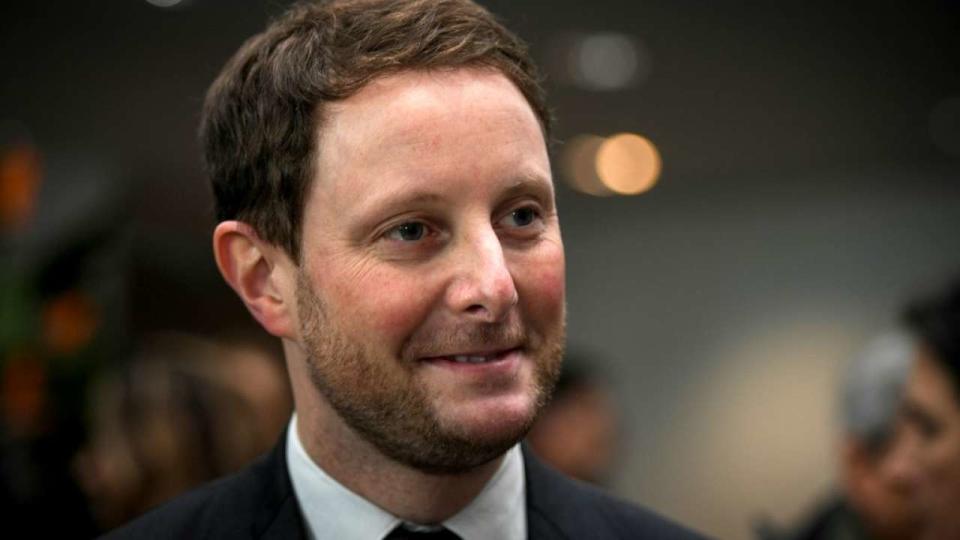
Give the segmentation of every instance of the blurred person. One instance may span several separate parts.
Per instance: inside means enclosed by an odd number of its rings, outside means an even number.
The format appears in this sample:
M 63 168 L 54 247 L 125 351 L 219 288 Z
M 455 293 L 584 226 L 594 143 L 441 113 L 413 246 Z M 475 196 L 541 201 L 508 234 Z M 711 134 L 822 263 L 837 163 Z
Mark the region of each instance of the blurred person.
M 91 394 L 91 428 L 88 442 L 75 459 L 74 470 L 79 484 L 87 496 L 93 514 L 102 530 L 108 530 L 129 520 L 187 490 L 219 476 L 236 471 L 269 447 L 282 428 L 289 411 L 289 395 L 283 370 L 268 357 L 247 347 L 226 347 L 189 335 L 167 334 L 152 338 L 130 364 L 107 375 L 97 382 Z M 263 416 L 262 411 L 284 411 L 279 415 Z
M 540 463 L 518 444 L 547 400 L 559 370 L 565 338 L 564 257 L 547 148 L 551 123 L 536 70 L 522 42 L 470 0 L 336 0 L 299 4 L 245 43 L 222 71 L 207 94 L 200 132 L 214 189 L 219 224 L 214 231 L 214 252 L 220 271 L 259 323 L 283 343 L 296 411 L 274 451 L 243 472 L 177 500 L 116 532 L 116 538 L 453 538 L 471 539 L 576 538 L 696 538 L 695 534 L 639 508 L 572 481 Z
M 770 536 L 794 540 L 895 540 L 916 538 L 919 525 L 917 511 L 913 497 L 917 479 L 917 470 L 904 460 L 896 449 L 904 435 L 898 413 L 915 350 L 913 340 L 904 331 L 895 331 L 876 337 L 852 363 L 846 374 L 841 392 L 840 413 L 843 432 L 839 452 L 839 491 L 814 511 L 812 515 L 790 533 Z
M 610 478 L 619 443 L 618 414 L 609 391 L 596 376 L 590 374 L 585 368 L 583 361 L 576 365 L 576 359 L 568 355 L 550 403 L 542 411 L 527 437 L 527 441 L 534 452 L 547 463 L 567 475 L 582 481 L 602 485 Z
M 904 320 L 919 342 L 914 368 L 908 383 L 903 408 L 909 443 L 905 452 L 916 461 L 921 471 L 917 492 L 917 497 L 924 523 L 923 539 L 950 540 L 960 538 L 960 279 L 952 283 L 943 293 L 915 302 L 905 312 Z
M 91 537 L 98 528 L 86 508 L 84 496 L 71 475 L 71 462 L 85 439 L 83 408 L 85 391 L 92 375 L 110 358 L 114 358 L 123 344 L 121 294 L 125 243 L 120 240 L 125 233 L 118 207 L 111 201 L 92 202 L 90 208 L 71 208 L 73 218 L 50 228 L 38 197 L 44 189 L 50 156 L 33 143 L 22 126 L 0 125 L 0 508 L 5 508 L 5 531 L 29 530 L 34 537 L 58 537 L 66 530 L 74 537 Z M 57 520 L 49 520 L 50 508 L 57 508 Z
M 260 344 L 246 341 L 226 339 L 218 343 L 223 353 L 217 357 L 220 361 L 210 363 L 209 367 L 216 377 L 240 396 L 245 402 L 255 404 L 253 416 L 258 442 L 264 450 L 268 449 L 285 428 L 292 410 L 292 399 L 289 382 L 283 360 Z

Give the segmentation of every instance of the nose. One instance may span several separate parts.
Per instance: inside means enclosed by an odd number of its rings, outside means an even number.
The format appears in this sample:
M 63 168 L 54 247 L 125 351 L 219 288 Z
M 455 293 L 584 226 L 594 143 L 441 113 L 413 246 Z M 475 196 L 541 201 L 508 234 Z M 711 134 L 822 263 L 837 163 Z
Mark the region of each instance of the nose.
M 921 477 L 921 473 L 917 454 L 918 450 L 916 437 L 907 426 L 900 421 L 897 427 L 883 462 L 882 466 L 885 474 L 900 491 L 912 491 Z
M 497 322 L 503 320 L 518 301 L 518 293 L 499 238 L 492 227 L 485 227 L 461 238 L 458 248 L 452 251 L 451 256 L 455 271 L 447 291 L 447 304 L 457 316 L 464 316 L 478 322 Z

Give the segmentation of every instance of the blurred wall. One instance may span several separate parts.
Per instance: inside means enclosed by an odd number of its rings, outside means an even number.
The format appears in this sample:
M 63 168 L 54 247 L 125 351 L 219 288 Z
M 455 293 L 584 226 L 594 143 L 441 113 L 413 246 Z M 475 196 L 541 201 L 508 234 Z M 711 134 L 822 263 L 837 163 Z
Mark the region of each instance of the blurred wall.
M 487 3 L 526 39 L 547 70 L 551 100 L 559 117 L 555 169 L 568 261 L 570 341 L 596 351 L 624 409 L 627 438 L 616 490 L 720 538 L 748 538 L 752 521 L 766 515 L 782 523 L 797 516 L 832 482 L 832 406 L 838 372 L 864 339 L 888 325 L 903 299 L 960 269 L 960 157 L 955 153 L 958 122 L 948 99 L 960 96 L 960 8 L 956 2 L 874 3 L 787 2 L 760 6 L 731 2 L 560 1 Z M 7 1 L 0 9 L 0 142 L 27 139 L 44 157 L 44 175 L 35 220 L 13 242 L 21 257 L 42 257 L 79 230 L 107 221 L 120 242 L 122 340 L 160 329 L 231 333 L 254 327 L 240 304 L 217 276 L 209 249 L 211 200 L 199 164 L 194 133 L 203 92 L 229 54 L 287 3 L 273 0 L 188 0 L 166 9 L 141 0 L 79 0 L 57 4 Z M 561 165 L 564 141 L 582 133 L 639 132 L 658 145 L 664 170 L 655 189 L 637 197 L 594 198 L 569 189 Z M 620 32 L 636 44 L 638 72 L 627 86 L 601 92 L 567 78 L 572 42 L 594 32 Z

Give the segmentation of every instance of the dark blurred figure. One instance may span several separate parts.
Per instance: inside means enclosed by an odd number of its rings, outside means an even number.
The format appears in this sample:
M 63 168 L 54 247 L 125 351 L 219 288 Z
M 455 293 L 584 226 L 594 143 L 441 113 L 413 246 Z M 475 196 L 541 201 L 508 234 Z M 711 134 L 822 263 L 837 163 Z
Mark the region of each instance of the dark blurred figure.
M 840 490 L 814 511 L 809 518 L 793 531 L 780 535 L 769 534 L 771 538 L 799 540 L 895 540 L 917 538 L 918 518 L 913 497 L 917 479 L 917 470 L 896 450 L 905 435 L 898 413 L 915 348 L 912 339 L 903 332 L 893 332 L 876 338 L 853 362 L 845 378 L 841 398 L 841 419 L 844 432 L 839 451 L 839 474 Z
M 89 441 L 75 459 L 75 473 L 90 502 L 91 510 L 102 530 L 108 530 L 181 493 L 204 482 L 239 469 L 272 445 L 290 415 L 290 397 L 282 365 L 261 351 L 245 346 L 224 346 L 186 335 L 164 335 L 154 338 L 130 364 L 100 380 L 91 394 L 91 429 Z
M 960 539 L 960 280 L 956 280 L 944 293 L 915 303 L 906 310 L 904 320 L 920 342 L 912 374 L 908 383 L 903 407 L 906 429 L 904 453 L 914 460 L 921 472 L 917 492 L 917 500 L 923 519 L 923 538 L 934 540 Z
M 605 484 L 613 465 L 618 444 L 618 419 L 613 401 L 605 385 L 582 367 L 584 363 L 577 358 L 568 355 L 550 403 L 542 412 L 526 438 L 536 454 L 545 461 L 569 476 L 595 484 Z
M 45 186 L 48 158 L 23 126 L 0 121 L 0 513 L 7 536 L 29 530 L 31 537 L 89 537 L 96 529 L 84 505 L 84 497 L 70 474 L 70 462 L 86 436 L 82 416 L 85 390 L 92 375 L 111 359 L 121 356 L 127 345 L 125 308 L 127 220 L 121 194 L 58 214 L 61 219 L 50 219 L 57 200 Z M 56 519 L 49 519 L 52 510 L 56 512 Z

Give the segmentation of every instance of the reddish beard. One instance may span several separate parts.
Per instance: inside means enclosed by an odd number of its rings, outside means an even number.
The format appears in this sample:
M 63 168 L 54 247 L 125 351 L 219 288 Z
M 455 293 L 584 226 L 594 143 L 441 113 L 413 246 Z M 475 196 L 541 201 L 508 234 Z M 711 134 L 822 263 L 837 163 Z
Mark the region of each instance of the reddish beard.
M 306 276 L 300 270 L 297 277 L 297 298 L 301 332 L 307 348 L 307 362 L 312 383 L 349 427 L 389 458 L 422 471 L 437 474 L 451 474 L 467 471 L 497 458 L 523 437 L 548 399 L 558 377 L 563 353 L 564 327 L 562 318 L 546 336 L 531 335 L 518 321 L 473 325 L 414 333 L 402 347 L 398 358 L 382 358 L 375 354 L 359 339 L 351 339 L 327 313 L 322 299 L 314 293 Z M 459 425 L 443 425 L 430 401 L 428 390 L 417 377 L 419 359 L 455 350 L 469 352 L 477 347 L 521 347 L 534 363 L 533 385 L 534 405 L 525 417 L 478 436 Z

